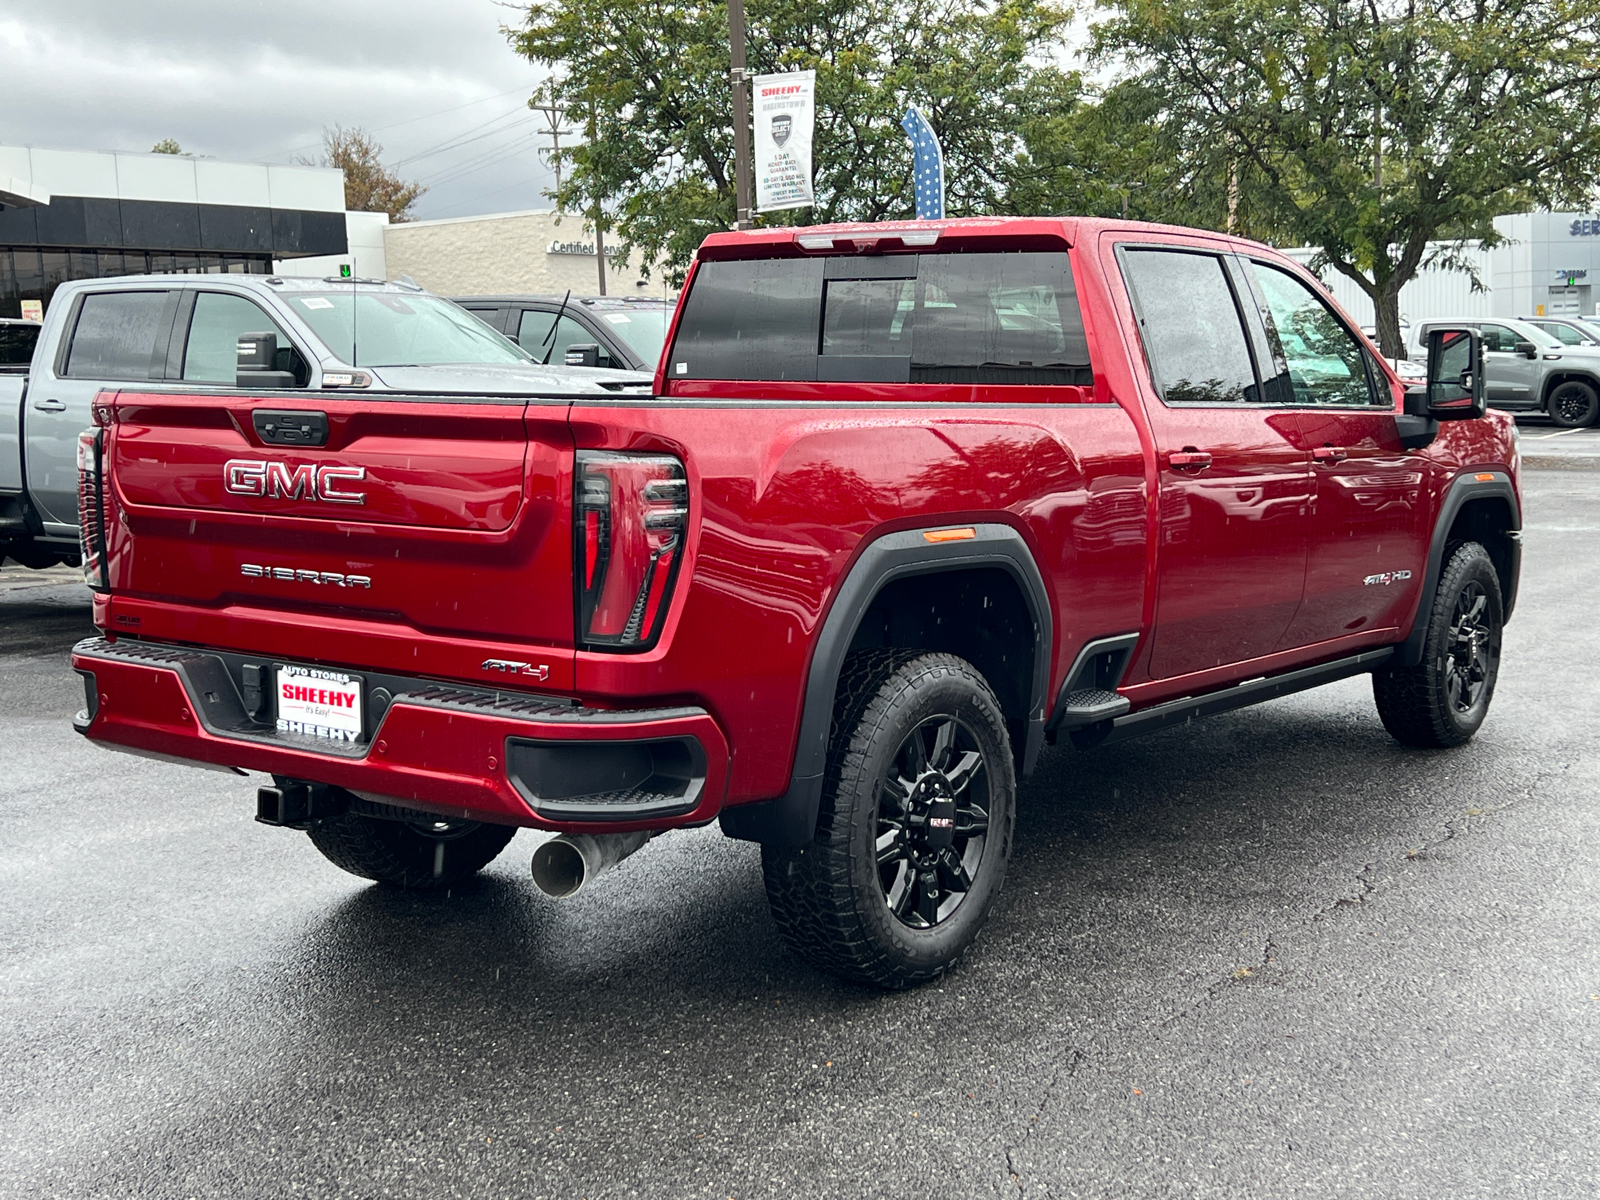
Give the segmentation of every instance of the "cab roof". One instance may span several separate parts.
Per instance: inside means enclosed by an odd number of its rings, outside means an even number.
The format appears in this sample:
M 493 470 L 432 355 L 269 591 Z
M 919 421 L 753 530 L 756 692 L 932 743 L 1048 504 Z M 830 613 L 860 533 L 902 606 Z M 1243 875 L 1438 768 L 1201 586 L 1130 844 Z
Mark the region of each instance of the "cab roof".
M 1116 219 L 1069 216 L 1032 217 L 982 216 L 931 221 L 915 220 L 776 227 L 714 233 L 706 238 L 697 254 L 701 260 L 788 257 L 822 254 L 987 249 L 1028 250 L 1061 250 L 1108 230 L 1137 236 L 1141 233 L 1180 234 L 1255 249 L 1271 249 L 1234 236 L 1201 229 Z

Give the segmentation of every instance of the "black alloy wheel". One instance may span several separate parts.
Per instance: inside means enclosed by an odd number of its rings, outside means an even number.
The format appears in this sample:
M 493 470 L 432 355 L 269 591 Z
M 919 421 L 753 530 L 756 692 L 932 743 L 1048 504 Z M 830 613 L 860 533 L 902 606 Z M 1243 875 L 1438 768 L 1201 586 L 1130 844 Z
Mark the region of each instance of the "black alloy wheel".
M 1449 550 L 1435 595 L 1425 600 L 1417 621 L 1428 621 L 1421 661 L 1413 665 L 1383 665 L 1373 673 L 1374 696 L 1383 725 L 1396 740 L 1410 746 L 1436 748 L 1459 746 L 1472 738 L 1485 720 L 1495 687 L 1502 645 L 1503 604 L 1498 575 L 1485 547 L 1476 542 L 1464 542 Z
M 1492 628 L 1488 619 L 1490 598 L 1481 580 L 1469 580 L 1458 593 L 1449 627 L 1444 668 L 1446 696 L 1457 715 L 1466 715 L 1477 707 L 1490 683 L 1499 647 L 1498 630 Z
M 955 716 L 930 717 L 909 734 L 897 752 L 880 793 L 875 847 L 880 881 L 885 902 L 897 920 L 912 928 L 928 929 L 951 917 L 968 895 L 988 838 L 989 778 L 983 752 L 973 732 Z
M 1590 385 L 1578 380 L 1568 380 L 1558 385 L 1550 395 L 1546 406 L 1548 414 L 1557 425 L 1568 428 L 1592 426 L 1600 416 L 1600 392 Z
M 1007 722 L 987 681 L 971 664 L 951 654 L 869 649 L 848 657 L 839 684 L 817 828 L 813 840 L 802 847 L 763 846 L 763 872 L 774 921 L 792 948 L 815 966 L 848 980 L 892 989 L 912 986 L 942 976 L 976 938 L 1004 881 L 1014 821 L 1016 786 Z

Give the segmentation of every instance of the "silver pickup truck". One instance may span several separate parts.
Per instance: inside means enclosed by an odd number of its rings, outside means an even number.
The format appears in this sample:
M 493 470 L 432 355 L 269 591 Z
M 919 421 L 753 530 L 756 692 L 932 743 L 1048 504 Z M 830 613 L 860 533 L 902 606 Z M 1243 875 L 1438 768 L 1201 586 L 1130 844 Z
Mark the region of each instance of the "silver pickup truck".
M 335 390 L 458 396 L 555 397 L 650 391 L 650 375 L 629 371 L 542 365 L 527 352 L 454 304 L 407 283 L 283 277 L 159 275 L 67 282 L 55 292 L 28 368 L 0 367 L 0 554 L 35 569 L 79 561 L 77 435 L 92 424 L 91 401 L 103 390 L 128 390 L 157 381 L 164 392 L 189 385 L 210 395 L 229 388 L 283 397 Z
M 1414 355 L 1424 354 L 1430 329 L 1441 327 L 1475 326 L 1480 329 L 1485 359 L 1485 382 L 1490 406 L 1520 412 L 1544 412 L 1558 425 L 1571 428 L 1594 425 L 1600 418 L 1600 347 L 1567 343 L 1535 325 L 1521 319 L 1496 318 L 1432 319 L 1416 326 Z

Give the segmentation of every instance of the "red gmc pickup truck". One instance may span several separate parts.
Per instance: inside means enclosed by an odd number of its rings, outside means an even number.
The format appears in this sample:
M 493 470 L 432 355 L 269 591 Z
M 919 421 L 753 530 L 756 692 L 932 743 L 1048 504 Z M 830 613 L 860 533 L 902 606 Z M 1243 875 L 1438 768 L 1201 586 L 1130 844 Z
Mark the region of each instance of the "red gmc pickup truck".
M 80 444 L 85 566 L 101 636 L 74 649 L 87 700 L 76 726 L 100 746 L 274 777 L 258 794 L 257 819 L 301 830 L 340 868 L 399 887 L 440 888 L 482 869 L 521 827 L 561 832 L 534 854 L 536 882 L 565 895 L 660 831 L 718 821 L 729 836 L 759 841 L 775 923 L 807 960 L 846 977 L 895 988 L 937 977 L 975 937 L 1006 873 L 1018 786 L 1049 741 L 1094 746 L 1358 674 L 1370 674 L 1381 721 L 1405 745 L 1444 747 L 1466 742 L 1485 719 L 1520 569 L 1519 461 L 1512 420 L 1484 409 L 1480 338 L 1472 328 L 1432 331 L 1427 388 L 1408 391 L 1309 274 L 1270 248 L 1213 233 L 1125 222 L 1022 218 L 779 229 L 713 235 L 698 253 L 650 395 L 520 397 L 134 388 L 101 394 Z

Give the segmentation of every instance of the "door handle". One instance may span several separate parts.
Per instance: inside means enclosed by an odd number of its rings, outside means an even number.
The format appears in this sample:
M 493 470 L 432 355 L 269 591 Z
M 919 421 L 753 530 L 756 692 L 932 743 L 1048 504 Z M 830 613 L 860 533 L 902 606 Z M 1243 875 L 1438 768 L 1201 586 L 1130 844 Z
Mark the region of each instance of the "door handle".
M 1348 457 L 1348 451 L 1343 447 L 1327 446 L 1313 448 L 1312 453 L 1313 459 L 1318 462 L 1329 464 L 1338 463 Z
M 59 400 L 51 398 L 38 401 L 35 402 L 34 407 L 37 411 L 51 413 L 56 413 L 65 411 L 66 405 Z
M 1184 450 L 1168 453 L 1168 468 L 1177 471 L 1199 471 L 1211 467 L 1213 459 L 1209 452 L 1201 451 L 1187 446 Z

